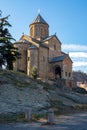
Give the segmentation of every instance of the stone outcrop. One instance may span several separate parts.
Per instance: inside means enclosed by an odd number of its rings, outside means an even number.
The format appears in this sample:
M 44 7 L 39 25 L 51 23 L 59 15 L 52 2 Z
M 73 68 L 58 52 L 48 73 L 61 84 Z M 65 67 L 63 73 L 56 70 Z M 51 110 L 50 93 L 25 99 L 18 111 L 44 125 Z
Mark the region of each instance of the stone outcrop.
M 66 108 L 75 108 L 78 106 L 83 105 L 87 105 L 87 95 L 79 94 L 67 89 L 68 90 L 64 90 L 63 88 L 56 86 L 50 85 L 39 80 L 35 80 L 31 78 L 28 77 L 22 73 L 16 73 L 12 71 L 0 71 L 0 114 L 5 113 L 10 113 L 23 112 L 27 109 L 29 108 L 32 109 L 32 112 L 37 113 L 42 113 L 47 112 L 47 111 L 49 108 L 58 109 L 58 111 L 62 110 Z

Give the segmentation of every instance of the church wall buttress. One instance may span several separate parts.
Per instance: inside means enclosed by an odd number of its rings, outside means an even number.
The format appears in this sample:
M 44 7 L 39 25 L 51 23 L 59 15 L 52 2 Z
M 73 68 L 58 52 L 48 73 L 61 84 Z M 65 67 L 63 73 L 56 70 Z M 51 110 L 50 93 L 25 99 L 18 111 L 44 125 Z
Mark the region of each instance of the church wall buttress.
M 38 49 L 31 49 L 29 50 L 28 51 L 28 56 L 30 56 L 26 58 L 28 58 L 28 64 L 27 62 L 28 67 L 27 65 L 27 71 L 31 77 L 31 75 L 33 67 L 36 67 L 38 71 L 39 67 L 38 69 Z
M 39 76 L 44 79 L 47 79 L 48 77 L 48 71 L 49 67 L 48 58 L 48 49 L 41 47 L 39 49 Z
M 21 58 L 16 60 L 15 64 L 14 62 L 15 65 L 14 70 L 21 71 L 26 73 L 27 71 L 27 49 L 26 51 L 27 45 L 26 44 L 20 43 L 16 45 L 15 45 L 18 49 L 21 54 Z

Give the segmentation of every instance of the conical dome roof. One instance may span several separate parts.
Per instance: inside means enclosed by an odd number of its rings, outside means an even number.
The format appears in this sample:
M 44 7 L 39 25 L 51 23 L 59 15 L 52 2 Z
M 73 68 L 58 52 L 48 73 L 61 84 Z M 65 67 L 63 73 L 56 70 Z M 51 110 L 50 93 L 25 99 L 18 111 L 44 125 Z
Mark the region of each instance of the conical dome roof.
M 48 26 L 48 23 L 44 20 L 40 14 L 38 14 L 38 15 L 31 24 L 40 23 L 47 24 Z

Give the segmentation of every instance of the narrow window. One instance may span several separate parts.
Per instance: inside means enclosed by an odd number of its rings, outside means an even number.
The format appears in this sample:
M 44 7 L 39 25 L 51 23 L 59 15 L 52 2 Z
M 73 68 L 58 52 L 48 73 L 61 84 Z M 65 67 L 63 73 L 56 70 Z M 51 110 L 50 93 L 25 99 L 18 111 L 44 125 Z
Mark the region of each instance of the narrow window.
M 67 72 L 65 72 L 66 78 L 67 76 Z
M 56 50 L 56 45 L 54 45 L 54 50 Z
M 38 36 L 38 27 L 36 27 L 36 36 Z
M 71 73 L 69 71 L 69 77 L 71 77 Z
M 41 28 L 41 36 L 43 36 L 43 28 Z

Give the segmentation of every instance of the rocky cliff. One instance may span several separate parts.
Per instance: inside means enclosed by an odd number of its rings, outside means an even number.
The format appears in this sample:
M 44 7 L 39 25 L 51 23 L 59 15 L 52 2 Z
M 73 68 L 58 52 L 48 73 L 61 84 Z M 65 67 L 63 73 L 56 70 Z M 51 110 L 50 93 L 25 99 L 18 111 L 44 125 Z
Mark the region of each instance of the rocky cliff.
M 23 112 L 27 109 L 29 108 L 32 109 L 32 112 L 37 113 L 46 113 L 49 108 L 53 108 L 56 111 L 61 112 L 78 109 L 87 109 L 87 95 L 85 94 L 83 94 L 77 93 L 71 90 L 61 88 L 61 85 L 60 87 L 53 85 L 48 84 L 48 83 L 37 80 L 30 78 L 24 74 L 22 73 L 10 71 L 4 70 L 0 70 L 0 114 L 7 113 L 5 114 L 10 113 Z

